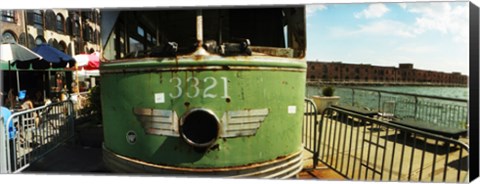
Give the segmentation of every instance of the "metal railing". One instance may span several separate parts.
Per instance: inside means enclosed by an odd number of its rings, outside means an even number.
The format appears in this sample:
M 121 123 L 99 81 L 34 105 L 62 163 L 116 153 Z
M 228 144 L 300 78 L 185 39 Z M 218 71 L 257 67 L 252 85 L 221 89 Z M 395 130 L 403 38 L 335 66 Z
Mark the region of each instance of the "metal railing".
M 468 100 L 443 97 L 395 92 L 361 88 L 355 88 L 339 87 L 336 94 L 342 93 L 341 103 L 348 104 L 354 106 L 358 106 L 381 112 L 386 112 L 385 105 L 389 103 L 394 103 L 393 110 L 394 117 L 403 118 L 412 118 L 428 122 L 446 127 L 450 127 L 466 129 L 468 126 Z
M 326 165 L 348 179 L 355 180 L 382 181 L 459 182 L 465 182 L 468 175 L 468 156 L 469 148 L 465 143 L 449 138 L 367 117 L 332 107 L 328 107 L 323 113 L 320 122 L 318 153 L 320 162 Z
M 313 154 L 313 168 L 315 169 L 318 162 L 318 153 L 317 149 L 318 143 L 316 140 L 318 140 L 319 134 L 318 112 L 317 108 L 314 102 L 310 99 L 305 99 L 305 108 L 303 121 L 302 134 L 302 142 L 304 146 L 304 149 L 308 151 Z
M 74 127 L 73 123 L 74 119 L 74 112 L 73 103 L 70 101 L 62 101 L 64 102 L 55 103 L 32 109 L 13 113 L 6 122 L 1 121 L 0 143 L 2 147 L 0 147 L 0 161 L 7 161 L 5 162 L 0 162 L 2 172 L 11 173 L 16 173 L 20 172 L 29 166 L 33 162 L 41 158 L 46 154 L 54 149 L 62 143 L 72 137 L 74 132 Z M 13 138 L 10 138 L 8 133 L 5 128 L 7 123 L 12 123 L 16 129 L 16 132 Z

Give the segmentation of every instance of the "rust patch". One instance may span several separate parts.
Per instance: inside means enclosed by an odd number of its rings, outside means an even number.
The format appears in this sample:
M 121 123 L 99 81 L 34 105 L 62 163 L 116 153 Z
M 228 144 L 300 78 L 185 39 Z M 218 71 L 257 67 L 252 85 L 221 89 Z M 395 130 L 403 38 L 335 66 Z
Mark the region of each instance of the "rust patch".
M 162 165 L 154 164 L 138 160 L 120 155 L 114 153 L 109 150 L 107 150 L 112 156 L 121 159 L 138 164 L 151 167 L 176 171 L 189 172 L 218 172 L 233 171 L 237 171 L 256 168 L 269 165 L 278 163 L 299 155 L 301 151 L 285 156 L 283 160 L 276 159 L 264 162 L 258 163 L 253 163 L 247 164 L 240 166 L 222 167 L 220 168 L 188 168 L 178 167 L 166 165 Z
M 277 161 L 279 159 L 283 159 L 287 157 L 285 156 L 280 156 L 276 157 Z
M 194 60 L 198 61 L 203 60 L 204 57 L 201 55 L 194 55 Z

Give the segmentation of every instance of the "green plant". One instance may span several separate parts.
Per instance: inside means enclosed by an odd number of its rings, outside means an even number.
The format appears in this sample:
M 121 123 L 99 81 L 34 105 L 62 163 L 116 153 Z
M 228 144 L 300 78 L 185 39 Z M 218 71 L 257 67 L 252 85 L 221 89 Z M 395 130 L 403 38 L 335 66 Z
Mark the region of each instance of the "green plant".
M 323 96 L 325 96 L 330 97 L 334 95 L 334 93 L 335 89 L 331 86 L 327 86 L 323 88 L 322 91 Z

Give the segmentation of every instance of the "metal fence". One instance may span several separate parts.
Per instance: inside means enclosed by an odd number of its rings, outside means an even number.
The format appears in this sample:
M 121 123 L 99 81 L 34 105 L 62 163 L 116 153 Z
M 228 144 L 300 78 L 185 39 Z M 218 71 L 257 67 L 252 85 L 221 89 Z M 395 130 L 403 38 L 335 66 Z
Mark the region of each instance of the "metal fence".
M 412 94 L 379 90 L 360 88 L 355 88 L 339 87 L 337 90 L 337 94 L 342 94 L 341 103 L 361 107 L 380 112 L 389 112 L 399 118 L 412 118 L 447 127 L 450 127 L 466 129 L 468 126 L 468 107 L 467 100 L 434 96 Z M 394 109 L 389 109 L 386 107 L 391 107 Z
M 316 106 L 314 102 L 310 99 L 305 99 L 305 108 L 303 122 L 302 138 L 302 142 L 304 146 L 304 149 L 308 151 L 313 154 L 313 168 L 316 168 L 316 166 L 318 162 L 318 153 L 317 149 L 318 143 L 317 141 L 319 136 L 319 130 L 318 132 L 319 127 L 318 116 L 318 111 Z
M 73 136 L 74 131 L 74 109 L 72 101 L 65 101 L 63 102 L 55 103 L 40 107 L 28 110 L 13 113 L 6 122 L 3 122 L 3 118 L 1 118 L 0 139 L 0 162 L 1 173 L 16 173 L 20 172 L 29 166 L 33 162 L 37 160 Z M 12 123 L 16 129 L 16 132 L 14 136 L 10 138 L 6 128 L 5 128 L 7 123 Z
M 339 109 L 330 107 L 323 112 L 320 121 L 319 136 L 317 150 L 320 161 L 346 178 L 352 180 L 385 181 L 456 182 L 466 182 L 468 177 L 468 155 L 469 149 L 466 144 L 456 140 L 382 121 Z

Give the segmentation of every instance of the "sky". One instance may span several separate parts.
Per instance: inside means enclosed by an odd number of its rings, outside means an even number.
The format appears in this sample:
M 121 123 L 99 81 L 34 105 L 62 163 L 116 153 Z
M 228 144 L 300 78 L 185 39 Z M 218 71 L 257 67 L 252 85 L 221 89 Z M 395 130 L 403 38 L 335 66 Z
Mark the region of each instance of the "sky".
M 448 72 L 459 72 L 468 75 L 469 65 L 469 35 L 468 2 L 404 2 L 402 3 L 383 3 L 319 4 L 307 5 L 306 11 L 307 23 L 307 60 L 329 62 L 333 61 L 345 63 L 371 64 L 378 66 L 396 66 L 400 63 L 413 63 L 415 68 L 425 70 Z

